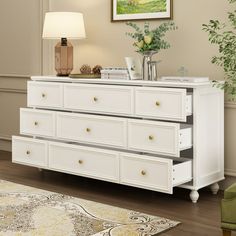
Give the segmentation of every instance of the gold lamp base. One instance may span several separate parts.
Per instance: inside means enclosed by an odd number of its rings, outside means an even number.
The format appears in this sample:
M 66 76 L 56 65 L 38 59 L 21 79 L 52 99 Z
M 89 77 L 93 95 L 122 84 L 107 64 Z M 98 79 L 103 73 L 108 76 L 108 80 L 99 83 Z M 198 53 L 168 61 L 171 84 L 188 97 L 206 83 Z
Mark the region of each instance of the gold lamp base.
M 72 72 L 73 68 L 73 47 L 71 43 L 67 41 L 67 39 L 62 37 L 61 42 L 59 42 L 55 47 L 55 69 L 57 73 L 57 76 L 67 76 Z

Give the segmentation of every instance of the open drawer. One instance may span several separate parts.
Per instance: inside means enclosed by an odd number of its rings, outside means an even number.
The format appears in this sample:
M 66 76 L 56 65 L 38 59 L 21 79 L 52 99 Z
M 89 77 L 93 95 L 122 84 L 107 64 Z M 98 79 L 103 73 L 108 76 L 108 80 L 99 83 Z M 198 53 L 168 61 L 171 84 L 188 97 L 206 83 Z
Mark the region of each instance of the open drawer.
M 168 122 L 164 122 L 144 120 L 140 120 L 128 119 L 128 148 L 131 150 L 151 153 L 163 155 L 167 155 L 171 156 L 180 157 L 180 151 L 188 149 L 192 147 L 192 126 L 190 125 Z
M 192 95 L 187 93 L 186 89 L 174 88 L 135 88 L 135 113 L 137 116 L 155 119 L 166 120 L 179 121 L 186 122 L 187 116 L 192 115 Z
M 171 159 L 163 158 L 133 154 L 120 154 L 120 182 L 123 184 L 136 187 L 172 194 L 173 192 L 173 187 L 180 185 L 187 182 L 191 181 L 192 177 L 192 160 L 180 161 L 175 161 Z

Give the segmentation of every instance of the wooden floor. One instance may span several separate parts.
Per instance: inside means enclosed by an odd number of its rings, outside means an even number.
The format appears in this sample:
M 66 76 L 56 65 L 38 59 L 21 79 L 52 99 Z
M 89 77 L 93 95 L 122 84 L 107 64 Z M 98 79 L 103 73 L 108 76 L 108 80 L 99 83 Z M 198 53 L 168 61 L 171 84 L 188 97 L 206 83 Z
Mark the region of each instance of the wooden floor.
M 220 222 L 220 201 L 222 197 L 222 192 L 215 196 L 207 189 L 200 191 L 200 198 L 198 204 L 193 204 L 189 199 L 189 190 L 175 188 L 174 195 L 162 194 L 150 191 L 108 183 L 70 175 L 48 171 L 39 172 L 38 169 L 19 165 L 11 163 L 11 153 L 3 152 L 0 151 L 0 179 L 8 180 L 13 182 L 35 187 L 86 199 L 116 206 L 168 218 L 173 220 L 182 221 L 181 225 L 174 229 L 166 232 L 161 235 L 166 236 L 216 236 L 221 235 Z M 235 236 L 236 234 L 231 235 Z

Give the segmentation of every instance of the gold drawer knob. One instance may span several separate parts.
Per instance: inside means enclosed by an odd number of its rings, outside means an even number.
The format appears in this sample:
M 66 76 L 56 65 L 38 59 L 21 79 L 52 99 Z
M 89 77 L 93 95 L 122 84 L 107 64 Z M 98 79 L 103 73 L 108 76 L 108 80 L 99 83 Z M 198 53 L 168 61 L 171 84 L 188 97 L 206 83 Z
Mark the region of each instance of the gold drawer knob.
M 96 102 L 99 100 L 97 99 L 99 98 L 95 97 L 92 99 Z
M 81 160 L 78 161 L 79 164 L 83 164 L 83 161 Z
M 28 149 L 26 152 L 27 155 L 30 155 L 30 151 Z
M 89 132 L 87 133 L 91 132 L 91 129 L 90 128 L 86 128 L 86 132 Z
M 156 106 L 160 106 L 160 102 L 156 101 Z
M 152 135 L 150 135 L 149 138 L 149 140 L 154 140 L 154 136 Z
M 145 176 L 146 175 L 146 171 L 142 170 L 141 173 L 142 176 Z
M 36 120 L 34 123 L 35 126 L 38 126 L 39 124 Z
M 44 94 L 43 92 L 41 96 L 43 97 L 41 98 L 43 98 L 47 97 L 46 96 L 45 92 Z

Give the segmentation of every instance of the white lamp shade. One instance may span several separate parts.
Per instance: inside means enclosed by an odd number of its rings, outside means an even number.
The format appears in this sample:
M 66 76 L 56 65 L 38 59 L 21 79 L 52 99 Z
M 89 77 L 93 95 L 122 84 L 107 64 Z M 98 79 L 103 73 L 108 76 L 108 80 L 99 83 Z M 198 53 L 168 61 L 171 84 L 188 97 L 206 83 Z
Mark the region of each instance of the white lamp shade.
M 82 13 L 72 12 L 50 12 L 46 13 L 45 18 L 43 30 L 43 38 L 48 39 L 68 38 L 73 39 L 82 39 L 86 37 L 83 15 Z

